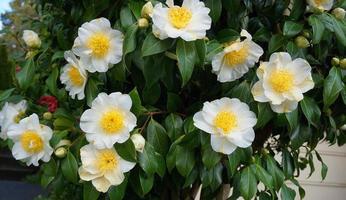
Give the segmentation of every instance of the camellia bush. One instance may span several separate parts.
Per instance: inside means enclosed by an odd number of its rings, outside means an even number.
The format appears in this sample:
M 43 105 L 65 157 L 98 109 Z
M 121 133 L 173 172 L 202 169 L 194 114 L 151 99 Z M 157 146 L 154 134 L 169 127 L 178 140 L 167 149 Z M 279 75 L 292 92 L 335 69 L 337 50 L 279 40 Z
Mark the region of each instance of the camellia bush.
M 301 170 L 309 167 L 311 176 L 317 165 L 321 165 L 321 178 L 325 179 L 328 168 L 315 148 L 322 140 L 340 146 L 346 142 L 346 72 L 346 39 L 345 0 L 181 0 L 153 1 L 135 0 L 40 0 L 18 1 L 12 3 L 13 10 L 4 14 L 0 53 L 0 106 L 1 146 L 10 150 L 14 158 L 24 165 L 34 167 L 36 172 L 27 179 L 40 184 L 48 190 L 48 197 L 42 196 L 37 199 L 111 199 L 238 199 L 286 199 L 304 198 L 305 192 L 297 180 Z

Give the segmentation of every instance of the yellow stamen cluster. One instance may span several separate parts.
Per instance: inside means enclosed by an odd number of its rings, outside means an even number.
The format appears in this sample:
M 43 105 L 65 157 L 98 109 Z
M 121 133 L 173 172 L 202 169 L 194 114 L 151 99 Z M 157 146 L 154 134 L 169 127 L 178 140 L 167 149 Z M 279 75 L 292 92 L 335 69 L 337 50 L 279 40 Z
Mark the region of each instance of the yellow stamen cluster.
M 110 49 L 110 40 L 108 36 L 102 33 L 96 33 L 89 38 L 87 42 L 87 47 L 92 50 L 92 55 L 98 58 L 101 58 L 105 57 L 108 53 Z
M 108 134 L 115 134 L 121 130 L 124 126 L 124 117 L 123 113 L 118 110 L 115 109 L 104 113 L 100 121 L 100 125 L 103 130 Z
M 78 69 L 75 67 L 73 66 L 69 69 L 68 74 L 70 79 L 73 85 L 78 86 L 82 86 L 84 82 L 84 78 L 83 77 L 80 73 Z
M 20 140 L 22 147 L 27 153 L 38 153 L 42 151 L 44 146 L 44 143 L 41 137 L 34 131 L 29 130 L 27 131 L 26 131 L 21 135 Z
M 233 67 L 237 65 L 241 64 L 245 62 L 248 56 L 248 47 L 246 46 L 244 46 L 238 50 L 234 51 L 232 51 L 228 53 L 224 56 L 224 61 L 229 67 Z
M 214 120 L 214 126 L 218 128 L 223 130 L 226 135 L 228 133 L 237 126 L 237 119 L 236 115 L 232 112 L 228 111 L 220 111 L 216 116 Z
M 274 90 L 279 93 L 281 93 L 289 91 L 293 86 L 293 77 L 292 73 L 286 70 L 277 70 L 272 73 L 271 74 L 269 78 L 269 82 Z
M 97 162 L 98 164 L 98 169 L 102 172 L 106 172 L 106 171 L 114 169 L 117 165 L 118 164 L 118 160 L 116 155 L 112 150 L 106 149 L 107 150 L 102 150 L 99 155 Z
M 180 29 L 185 28 L 189 23 L 192 17 L 192 14 L 190 10 L 186 8 L 182 7 L 174 6 L 176 7 L 169 8 L 168 15 L 168 16 L 170 22 L 175 28 Z

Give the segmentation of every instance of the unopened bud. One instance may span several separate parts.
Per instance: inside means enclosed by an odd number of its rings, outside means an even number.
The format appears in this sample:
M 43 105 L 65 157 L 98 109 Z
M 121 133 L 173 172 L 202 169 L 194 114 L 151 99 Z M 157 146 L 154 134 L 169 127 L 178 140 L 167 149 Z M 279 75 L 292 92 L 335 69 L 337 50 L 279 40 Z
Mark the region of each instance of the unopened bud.
M 295 38 L 295 44 L 300 48 L 306 48 L 310 46 L 310 44 L 308 40 L 303 36 L 299 36 Z
M 340 60 L 340 64 L 339 62 L 340 68 L 341 68 L 346 70 L 346 58 L 342 58 L 344 59 Z
M 34 57 L 37 53 L 36 51 L 28 51 L 26 54 L 25 59 L 30 59 Z
M 340 19 L 341 19 L 341 20 L 345 18 L 346 11 L 342 8 L 338 7 L 340 8 L 335 8 L 332 12 L 332 14 L 336 17 L 334 18 Z
M 134 144 L 136 151 L 141 152 L 143 152 L 145 145 L 145 141 L 144 137 L 140 134 L 133 134 L 131 137 L 131 139 Z
M 339 58 L 335 57 L 333 57 L 331 61 L 332 66 L 338 66 L 340 62 Z
M 67 149 L 64 147 L 61 147 L 57 148 L 54 152 L 55 156 L 59 158 L 64 158 L 65 157 L 67 153 Z
M 150 1 L 146 3 L 142 8 L 141 13 L 141 17 L 149 19 L 151 15 L 153 12 L 153 6 L 151 2 Z
M 41 41 L 37 33 L 33 31 L 29 30 L 24 30 L 22 39 L 23 39 L 27 46 L 31 48 L 39 48 L 41 45 Z
M 311 36 L 310 31 L 308 30 L 303 30 L 302 34 L 305 38 L 309 39 Z
M 147 28 L 149 25 L 149 23 L 147 19 L 145 18 L 140 18 L 138 21 L 138 26 L 141 28 Z
M 46 120 L 48 120 L 52 119 L 52 113 L 50 112 L 46 112 L 43 114 L 43 118 Z
M 65 146 L 69 147 L 71 145 L 71 141 L 66 139 L 63 139 L 59 141 L 59 142 L 55 147 L 56 149 L 60 147 Z

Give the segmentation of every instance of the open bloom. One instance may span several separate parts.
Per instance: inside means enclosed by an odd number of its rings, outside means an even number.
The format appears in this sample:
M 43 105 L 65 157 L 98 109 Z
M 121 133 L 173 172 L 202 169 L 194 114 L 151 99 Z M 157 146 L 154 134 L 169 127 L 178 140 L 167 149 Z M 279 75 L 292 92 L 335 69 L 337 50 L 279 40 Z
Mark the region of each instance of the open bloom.
M 196 127 L 211 135 L 211 145 L 214 151 L 219 152 L 226 154 L 230 154 L 238 147 L 244 148 L 250 146 L 255 138 L 255 134 L 253 128 L 257 122 L 257 119 L 254 113 L 250 111 L 248 105 L 235 98 L 231 99 L 226 97 L 210 102 L 205 102 L 202 111 L 196 113 L 193 118 L 194 124 Z
M 27 46 L 33 48 L 39 48 L 41 45 L 41 41 L 37 33 L 31 30 L 24 30 L 22 38 Z
M 38 116 L 35 114 L 30 115 L 30 116 L 23 119 L 17 124 L 13 124 L 9 127 L 8 132 L 8 136 L 14 143 L 12 150 L 13 157 L 17 160 L 20 160 L 26 163 L 28 166 L 32 164 L 35 166 L 39 165 L 38 161 L 41 160 L 45 162 L 49 162 L 53 150 L 49 143 L 52 136 L 52 130 L 47 126 L 40 124 Z
M 63 71 L 60 77 L 61 82 L 66 85 L 66 90 L 69 91 L 69 95 L 74 99 L 76 95 L 79 100 L 84 99 L 85 96 L 84 91 L 87 80 L 87 73 L 83 64 L 80 60 L 78 60 L 74 54 L 70 51 L 66 51 L 64 54 L 65 60 L 69 63 L 67 64 L 66 64 L 62 70 Z
M 124 179 L 124 174 L 132 169 L 135 165 L 135 163 L 126 161 L 120 157 L 117 153 L 114 148 L 104 149 L 96 149 L 93 145 L 89 144 L 84 146 L 80 149 L 80 153 L 82 164 L 78 171 L 81 179 L 87 181 L 92 181 L 93 186 L 100 192 L 107 192 L 110 186 L 114 185 L 118 185 L 122 183 Z
M 125 94 L 121 94 L 120 92 L 116 92 L 109 95 L 105 93 L 101 93 L 96 97 L 92 103 L 91 109 L 86 110 L 82 115 L 80 121 L 80 127 L 86 134 L 86 139 L 95 146 L 100 149 L 106 148 L 110 148 L 116 143 L 122 143 L 126 141 L 130 137 L 130 133 L 136 125 L 137 120 L 134 114 L 133 115 L 130 111 L 132 105 L 132 101 L 129 95 Z
M 307 2 L 311 7 L 317 9 L 315 8 L 322 10 L 328 10 L 326 11 L 330 10 L 333 6 L 334 0 L 307 0 Z
M 314 83 L 311 74 L 311 67 L 306 60 L 299 58 L 292 61 L 291 57 L 288 53 L 282 52 L 271 54 L 269 62 L 262 62 L 260 66 L 257 70 L 257 74 L 259 81 L 253 86 L 252 91 L 255 100 L 261 102 L 269 102 L 274 112 L 281 113 L 285 113 L 290 112 L 296 109 L 299 101 L 303 100 L 303 94 L 314 87 Z
M 238 79 L 248 72 L 249 68 L 253 67 L 263 53 L 263 49 L 253 41 L 251 36 L 246 30 L 242 30 L 240 35 L 247 38 L 242 41 L 238 40 L 232 43 L 228 46 L 221 52 L 215 55 L 212 60 L 212 72 L 218 75 L 217 79 L 221 82 L 229 82 Z
M 0 134 L 0 138 L 5 139 L 3 140 L 7 139 L 7 132 L 10 125 L 18 123 L 25 113 L 25 112 L 27 108 L 27 102 L 24 100 L 23 100 L 16 104 L 6 102 L 5 104 L 0 112 L 0 125 L 1 129 Z
M 109 64 L 116 64 L 120 62 L 122 58 L 123 50 L 123 35 L 120 31 L 112 29 L 109 21 L 105 18 L 99 18 L 93 20 L 89 22 L 84 23 L 78 30 L 78 36 L 75 40 L 72 50 L 76 55 L 80 57 L 89 72 L 106 72 L 109 68 Z
M 210 9 L 206 7 L 204 3 L 197 0 L 184 0 L 181 7 L 174 4 L 174 0 L 167 0 L 166 3 L 168 7 L 162 5 L 162 2 L 155 5 L 152 16 L 153 24 L 153 32 L 155 36 L 162 40 L 168 38 L 176 38 L 180 37 L 186 41 L 191 41 L 204 38 L 206 35 L 206 31 L 210 29 L 211 25 L 211 18 L 208 14 L 210 11 Z

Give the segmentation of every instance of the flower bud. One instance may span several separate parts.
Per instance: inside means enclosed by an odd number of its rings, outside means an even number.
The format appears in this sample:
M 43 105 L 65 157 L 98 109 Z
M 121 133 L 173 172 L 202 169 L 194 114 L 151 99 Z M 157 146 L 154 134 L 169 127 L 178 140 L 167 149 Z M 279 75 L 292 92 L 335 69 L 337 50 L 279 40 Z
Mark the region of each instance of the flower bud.
M 52 113 L 50 112 L 46 112 L 43 114 L 43 118 L 46 120 L 48 120 L 52 119 Z
M 149 23 L 147 19 L 145 18 L 140 18 L 138 21 L 138 26 L 141 28 L 147 28 L 149 25 Z
M 332 12 L 332 14 L 336 17 L 334 18 L 340 19 L 341 19 L 341 20 L 345 18 L 346 11 L 342 8 L 338 7 L 340 8 L 335 8 Z
M 34 57 L 37 53 L 37 51 L 28 51 L 26 54 L 25 59 L 30 59 Z
M 146 3 L 142 8 L 141 13 L 141 17 L 149 19 L 151 14 L 153 13 L 153 6 L 151 2 L 150 1 Z
M 70 146 L 71 145 L 71 141 L 66 139 L 61 139 L 63 140 L 60 140 L 58 144 L 55 146 L 56 149 L 63 146 Z
M 38 34 L 33 31 L 29 30 L 24 30 L 23 35 L 23 37 L 22 37 L 27 46 L 31 48 L 39 48 L 41 45 L 41 41 L 38 35 Z
M 305 38 L 309 39 L 311 36 L 310 31 L 308 30 L 303 30 L 302 34 Z
M 64 147 L 61 147 L 57 148 L 54 152 L 55 156 L 57 156 L 59 158 L 64 158 L 65 157 L 67 153 L 67 149 Z
M 344 59 L 340 60 L 340 64 L 339 62 L 340 68 L 341 68 L 346 70 L 346 58 L 342 58 Z
M 131 137 L 131 139 L 134 144 L 136 151 L 137 151 L 142 153 L 144 149 L 145 145 L 145 141 L 144 137 L 140 134 L 133 134 Z
M 308 40 L 303 36 L 299 36 L 295 38 L 295 44 L 300 48 L 306 48 L 310 46 L 310 44 Z
M 331 61 L 331 65 L 334 66 L 338 66 L 340 62 L 339 58 L 335 57 L 333 57 Z

